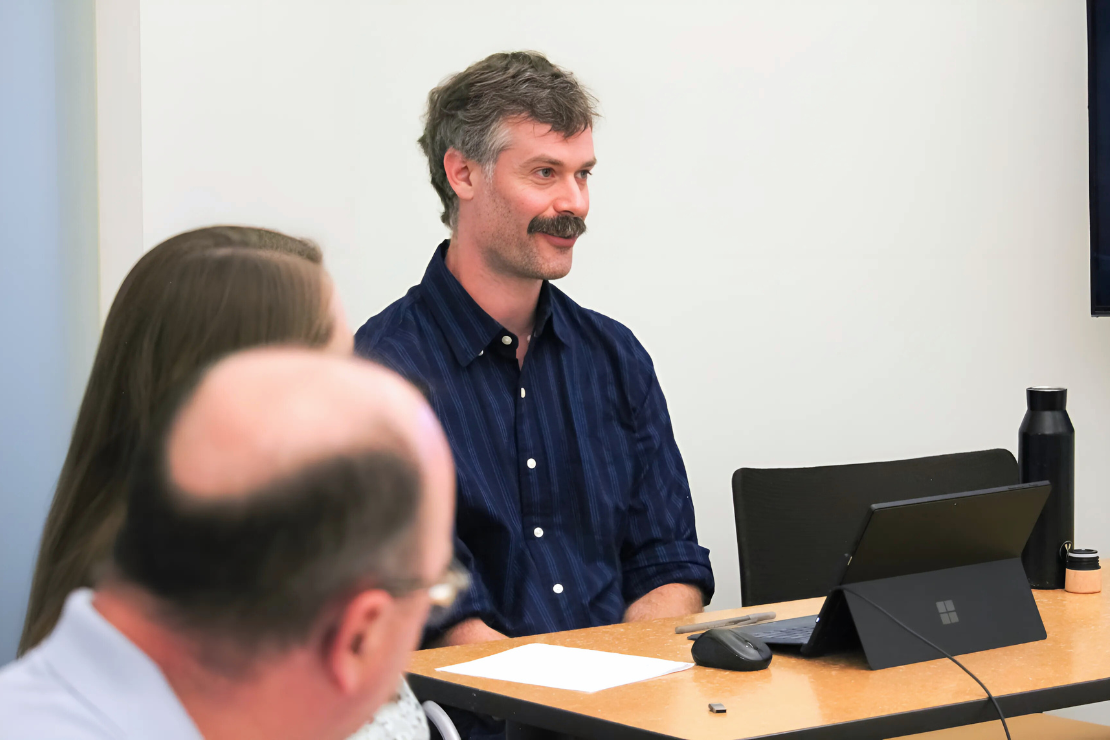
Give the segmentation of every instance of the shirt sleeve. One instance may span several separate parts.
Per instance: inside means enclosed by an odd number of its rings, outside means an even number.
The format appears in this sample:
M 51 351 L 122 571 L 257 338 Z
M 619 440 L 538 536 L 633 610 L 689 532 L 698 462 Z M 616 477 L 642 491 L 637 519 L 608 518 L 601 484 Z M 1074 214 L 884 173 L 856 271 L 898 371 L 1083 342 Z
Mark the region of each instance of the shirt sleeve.
M 424 630 L 423 643 L 425 647 L 461 622 L 475 618 L 481 619 L 487 626 L 507 634 L 498 616 L 488 591 L 474 565 L 474 559 L 469 549 L 456 534 L 454 540 L 455 557 L 470 574 L 470 586 L 466 591 L 459 594 L 453 606 L 439 619 L 430 619 Z
M 714 580 L 706 548 L 698 545 L 693 507 L 686 471 L 674 437 L 666 402 L 656 376 L 652 368 L 647 395 L 636 413 L 636 452 L 639 471 L 630 502 L 626 535 L 621 548 L 623 579 L 622 593 L 627 605 L 660 586 L 677 582 L 692 585 L 701 590 L 704 602 L 708 603 L 714 592 Z

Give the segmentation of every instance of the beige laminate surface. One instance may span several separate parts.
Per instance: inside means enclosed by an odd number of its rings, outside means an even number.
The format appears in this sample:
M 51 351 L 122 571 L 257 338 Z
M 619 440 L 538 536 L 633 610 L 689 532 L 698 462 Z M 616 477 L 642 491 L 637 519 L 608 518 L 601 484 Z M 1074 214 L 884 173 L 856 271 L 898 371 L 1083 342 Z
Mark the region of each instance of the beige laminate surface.
M 690 662 L 690 640 L 673 632 L 676 625 L 724 618 L 752 612 L 775 610 L 780 620 L 819 612 L 822 598 L 709 613 L 698 616 L 610 626 L 494 642 L 421 651 L 414 655 L 409 672 L 680 738 L 704 740 L 734 740 L 983 699 L 982 690 L 957 667 L 945 659 L 877 671 L 870 671 L 860 653 L 805 659 L 778 653 L 766 671 L 739 673 L 700 667 L 645 682 L 589 694 L 437 672 L 435 668 L 472 660 L 523 644 L 538 642 Z M 1048 635 L 1047 640 L 961 656 L 960 660 L 998 696 L 1110 678 L 1110 594 L 1077 595 L 1061 591 L 1033 591 Z M 727 714 L 710 714 L 706 708 L 711 701 L 726 704 Z

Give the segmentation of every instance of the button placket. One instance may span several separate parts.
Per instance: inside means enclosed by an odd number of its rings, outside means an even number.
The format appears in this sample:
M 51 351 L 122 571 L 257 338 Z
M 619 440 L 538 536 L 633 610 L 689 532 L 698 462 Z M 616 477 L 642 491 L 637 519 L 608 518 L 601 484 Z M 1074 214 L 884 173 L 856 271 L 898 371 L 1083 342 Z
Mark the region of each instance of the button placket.
M 527 503 L 522 511 L 525 537 L 532 540 L 534 547 L 547 549 L 548 543 L 545 528 L 550 530 L 550 503 L 547 497 L 547 476 L 540 470 L 536 454 L 542 452 L 543 440 L 533 412 L 534 404 L 527 402 L 528 394 L 527 388 L 537 369 L 536 362 L 542 362 L 542 347 L 531 347 L 529 360 L 521 369 L 517 386 L 519 397 L 515 402 L 515 410 L 520 432 L 518 438 L 522 441 L 517 450 L 524 462 L 521 472 L 521 492 Z M 543 566 L 544 558 L 536 561 L 539 570 L 536 575 L 552 584 L 553 594 L 557 596 L 563 593 L 564 585 L 555 582 L 561 574 L 550 572 Z

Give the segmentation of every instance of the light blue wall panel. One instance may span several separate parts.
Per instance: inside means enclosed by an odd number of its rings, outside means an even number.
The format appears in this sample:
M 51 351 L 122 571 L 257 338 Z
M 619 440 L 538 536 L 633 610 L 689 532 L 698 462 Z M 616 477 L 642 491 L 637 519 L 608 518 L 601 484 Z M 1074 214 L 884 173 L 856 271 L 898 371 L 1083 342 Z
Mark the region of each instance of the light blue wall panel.
M 96 335 L 95 10 L 91 0 L 0 0 L 0 627 L 0 664 L 14 658 L 41 527 L 64 455 Z

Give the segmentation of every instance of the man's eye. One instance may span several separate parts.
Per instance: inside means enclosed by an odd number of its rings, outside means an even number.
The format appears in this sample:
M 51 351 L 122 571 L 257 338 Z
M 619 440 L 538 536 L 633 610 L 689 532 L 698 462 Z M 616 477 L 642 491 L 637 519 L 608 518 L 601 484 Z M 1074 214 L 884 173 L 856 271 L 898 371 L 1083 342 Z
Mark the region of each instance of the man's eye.
M 536 171 L 541 177 L 546 178 L 552 177 L 554 174 L 553 168 L 542 168 Z
M 579 172 L 579 177 L 584 180 L 592 176 L 592 171 L 588 170 L 584 170 Z

